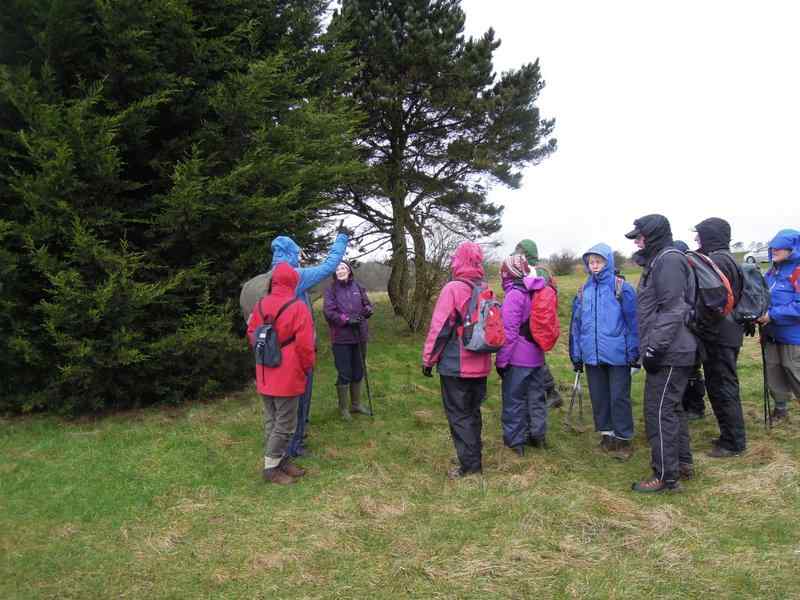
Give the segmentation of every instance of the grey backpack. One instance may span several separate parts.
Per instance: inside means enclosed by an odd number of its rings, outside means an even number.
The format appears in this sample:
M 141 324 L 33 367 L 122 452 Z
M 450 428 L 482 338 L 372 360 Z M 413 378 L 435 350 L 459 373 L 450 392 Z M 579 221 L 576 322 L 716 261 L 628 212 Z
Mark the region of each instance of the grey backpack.
M 243 284 L 240 295 L 240 306 L 244 320 L 248 321 L 257 303 L 266 295 L 271 291 L 271 287 L 272 269 L 267 272 L 254 277 Z

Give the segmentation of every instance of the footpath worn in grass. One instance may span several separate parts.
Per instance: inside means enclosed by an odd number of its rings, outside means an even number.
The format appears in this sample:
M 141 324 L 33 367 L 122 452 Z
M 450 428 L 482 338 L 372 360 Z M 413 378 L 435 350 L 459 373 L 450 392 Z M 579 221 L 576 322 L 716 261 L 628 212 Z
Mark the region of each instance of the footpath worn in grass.
M 761 421 L 761 371 L 758 344 L 749 339 L 739 361 L 750 449 L 742 458 L 719 461 L 703 456 L 716 432 L 713 416 L 691 426 L 697 474 L 681 494 L 644 497 L 629 492 L 630 482 L 648 473 L 648 454 L 641 421 L 642 373 L 635 377 L 636 454 L 622 464 L 596 451 L 596 433 L 575 434 L 563 426 L 566 409 L 550 412 L 549 449 L 518 458 L 502 446 L 499 421 L 500 403 L 497 377 L 492 373 L 484 414 L 485 475 L 451 483 L 445 476 L 453 450 L 441 405 L 438 380 L 419 375 L 421 337 L 409 335 L 391 315 L 387 302 L 379 296 L 368 365 L 376 416 L 342 423 L 335 412 L 332 359 L 324 326 L 320 326 L 320 353 L 308 444 L 315 457 L 302 462 L 310 472 L 302 483 L 286 488 L 261 483 L 262 407 L 253 389 L 213 401 L 69 422 L 47 416 L 10 419 L 0 422 L 0 598 L 508 598 L 549 597 L 614 598 L 661 597 L 798 598 L 800 487 L 800 411 L 792 407 L 796 419 L 766 434 Z M 572 378 L 563 338 L 548 359 L 567 399 Z M 563 323 L 581 277 L 561 278 Z

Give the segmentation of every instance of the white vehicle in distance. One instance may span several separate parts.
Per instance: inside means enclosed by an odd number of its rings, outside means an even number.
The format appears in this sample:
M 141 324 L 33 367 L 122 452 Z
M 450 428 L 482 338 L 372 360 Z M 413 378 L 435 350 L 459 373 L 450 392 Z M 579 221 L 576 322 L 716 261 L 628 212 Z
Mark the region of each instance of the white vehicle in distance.
M 745 254 L 744 258 L 744 262 L 755 264 L 756 263 L 769 263 L 769 246 L 761 246 L 752 251 Z

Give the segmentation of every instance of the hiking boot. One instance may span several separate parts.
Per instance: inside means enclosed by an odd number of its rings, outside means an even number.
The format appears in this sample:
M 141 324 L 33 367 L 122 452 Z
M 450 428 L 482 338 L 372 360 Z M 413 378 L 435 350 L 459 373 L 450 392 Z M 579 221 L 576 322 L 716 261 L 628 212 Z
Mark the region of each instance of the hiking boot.
M 540 438 L 531 438 L 529 442 L 530 446 L 534 448 L 541 449 L 547 449 L 546 437 L 542 437 Z
M 298 478 L 303 476 L 306 474 L 306 470 L 292 463 L 288 457 L 282 460 L 278 467 L 282 471 L 291 477 Z
M 679 480 L 689 480 L 694 478 L 694 469 L 692 463 L 679 463 Z
M 519 445 L 517 446 L 511 447 L 511 450 L 516 454 L 521 457 L 524 456 L 524 445 Z
M 727 458 L 740 456 L 743 452 L 741 451 L 730 450 L 719 445 L 715 444 L 706 454 L 706 456 L 714 458 Z
M 352 382 L 349 387 L 350 391 L 350 397 L 351 401 L 350 410 L 351 413 L 363 414 L 369 416 L 372 414 L 370 410 L 362 405 L 360 401 L 361 397 L 361 381 L 357 382 Z
M 546 405 L 548 409 L 553 408 L 559 408 L 563 406 L 563 400 L 560 394 L 556 388 L 546 391 Z
M 616 438 L 611 435 L 604 434 L 601 436 L 601 440 L 598 447 L 601 451 L 608 452 L 614 448 L 616 444 L 615 445 Z
M 340 414 L 343 420 L 351 422 L 352 418 L 348 409 L 349 394 L 350 384 L 336 385 L 338 401 L 338 406 Z
M 682 491 L 679 481 L 670 481 L 658 479 L 654 475 L 649 478 L 638 482 L 633 483 L 631 488 L 633 492 L 646 493 L 677 492 Z
M 622 461 L 626 461 L 631 458 L 634 451 L 632 441 L 623 439 L 615 438 L 614 441 L 614 446 L 613 450 L 610 450 L 610 454 L 616 459 Z
M 700 413 L 692 411 L 686 411 L 687 419 L 689 421 L 695 421 L 704 419 L 705 415 L 704 413 Z
M 465 470 L 460 466 L 458 466 L 448 471 L 448 479 L 453 480 L 460 479 L 467 476 L 477 474 L 481 474 L 482 471 L 480 469 L 468 471 L 469 470 Z
M 278 467 L 272 468 L 265 468 L 262 473 L 264 481 L 268 483 L 274 483 L 280 485 L 289 485 L 294 483 L 297 481 Z
M 771 417 L 772 421 L 779 421 L 784 420 L 788 421 L 789 417 L 788 408 L 782 407 L 784 408 L 775 407 L 771 413 Z

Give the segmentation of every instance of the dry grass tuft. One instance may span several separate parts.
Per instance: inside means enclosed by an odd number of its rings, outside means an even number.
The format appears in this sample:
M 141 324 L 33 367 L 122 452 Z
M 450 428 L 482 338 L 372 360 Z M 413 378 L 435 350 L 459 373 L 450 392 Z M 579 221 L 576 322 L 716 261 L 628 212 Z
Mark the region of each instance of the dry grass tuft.
M 711 495 L 735 497 L 738 503 L 744 504 L 753 503 L 766 503 L 782 505 L 784 501 L 780 490 L 790 484 L 797 488 L 797 463 L 786 454 L 776 449 L 761 448 L 756 454 L 754 458 L 750 458 L 750 453 L 742 460 L 743 464 L 747 460 L 756 467 L 748 472 L 742 472 L 732 473 L 723 463 L 706 468 L 723 482 L 706 492 Z M 764 464 L 763 458 L 772 455 L 772 461 Z
M 145 544 L 148 549 L 153 552 L 160 555 L 174 553 L 185 536 L 185 533 L 176 529 L 172 529 L 168 531 L 157 535 L 152 535 L 145 538 Z
M 414 415 L 416 425 L 421 426 L 432 425 L 438 423 L 439 419 L 439 415 L 434 413 L 434 411 L 427 409 L 421 409 L 413 412 L 413 417 Z
M 250 560 L 250 570 L 253 572 L 259 572 L 267 570 L 281 570 L 289 563 L 296 561 L 299 557 L 282 549 L 279 551 L 264 553 L 258 553 Z
M 382 520 L 399 516 L 405 514 L 409 507 L 405 500 L 395 503 L 382 502 L 366 495 L 358 500 L 358 506 L 361 514 L 375 519 Z

